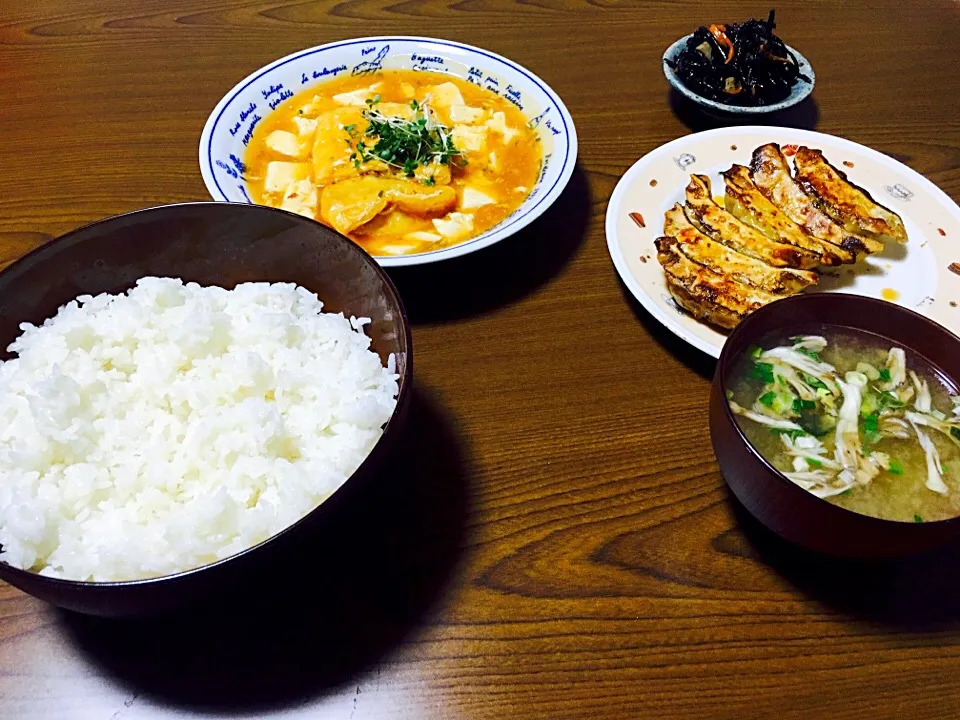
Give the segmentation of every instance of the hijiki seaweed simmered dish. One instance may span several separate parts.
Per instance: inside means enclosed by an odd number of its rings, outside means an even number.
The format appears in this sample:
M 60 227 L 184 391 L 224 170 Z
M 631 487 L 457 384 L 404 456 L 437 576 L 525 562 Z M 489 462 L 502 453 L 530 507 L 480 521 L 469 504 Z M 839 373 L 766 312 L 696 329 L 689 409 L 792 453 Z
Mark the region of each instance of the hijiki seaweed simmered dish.
M 727 25 L 712 24 L 707 27 L 702 26 L 689 37 L 685 47 L 674 60 L 666 60 L 686 87 L 704 98 L 731 105 L 746 106 L 771 105 L 786 99 L 797 82 L 809 83 L 810 79 L 801 73 L 797 59 L 774 32 L 774 12 L 772 9 L 767 20 L 752 19 L 745 22 Z
M 946 519 L 960 514 L 960 396 L 949 389 L 939 374 L 922 359 L 873 336 L 839 329 L 827 338 L 820 335 L 801 335 L 751 348 L 735 370 L 726 396 L 739 425 L 754 447 L 792 482 L 819 497 L 859 513 L 884 519 L 918 522 Z

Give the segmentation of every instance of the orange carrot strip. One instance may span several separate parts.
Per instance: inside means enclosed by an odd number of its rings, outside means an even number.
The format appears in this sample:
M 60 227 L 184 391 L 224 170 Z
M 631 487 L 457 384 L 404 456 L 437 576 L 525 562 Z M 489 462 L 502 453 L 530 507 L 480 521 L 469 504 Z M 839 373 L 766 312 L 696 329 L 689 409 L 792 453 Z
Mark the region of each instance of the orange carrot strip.
M 709 30 L 719 45 L 727 49 L 727 55 L 725 60 L 725 64 L 729 64 L 732 60 L 734 55 L 734 47 L 731 41 L 725 33 L 725 26 L 713 24 L 709 26 Z

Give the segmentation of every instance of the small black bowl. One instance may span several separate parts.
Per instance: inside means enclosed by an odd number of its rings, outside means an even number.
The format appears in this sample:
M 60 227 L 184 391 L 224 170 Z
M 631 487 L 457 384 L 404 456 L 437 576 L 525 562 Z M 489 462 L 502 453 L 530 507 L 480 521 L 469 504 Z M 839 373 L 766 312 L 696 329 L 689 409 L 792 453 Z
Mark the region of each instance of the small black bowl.
M 297 550 L 351 492 L 362 492 L 363 483 L 382 470 L 383 461 L 404 418 L 412 386 L 412 339 L 404 307 L 390 279 L 368 254 L 347 238 L 311 220 L 279 210 L 256 205 L 206 202 L 161 206 L 112 217 L 64 235 L 35 250 L 0 273 L 0 347 L 5 348 L 20 334 L 20 322 L 39 324 L 56 313 L 60 306 L 82 294 L 123 293 L 144 276 L 177 277 L 187 281 L 230 288 L 249 281 L 293 282 L 315 292 L 324 303 L 324 310 L 372 319 L 366 331 L 383 362 L 394 353 L 400 378 L 397 406 L 378 443 L 356 472 L 329 498 L 297 522 L 259 544 L 223 560 L 188 571 L 152 579 L 117 582 L 85 582 L 50 578 L 0 562 L 0 578 L 43 600 L 74 611 L 104 616 L 133 616 L 178 609 L 239 581 L 253 570 Z
M 744 507 L 767 528 L 792 542 L 818 552 L 852 558 L 873 559 L 902 556 L 939 546 L 960 536 L 960 517 L 936 522 L 914 523 L 876 519 L 847 510 L 817 497 L 791 482 L 762 457 L 740 430 L 726 397 L 727 383 L 740 357 L 769 333 L 815 333 L 823 326 L 869 332 L 921 356 L 946 377 L 960 380 L 960 339 L 938 324 L 898 305 L 851 294 L 818 293 L 779 300 L 750 314 L 729 336 L 720 355 L 713 380 L 710 404 L 710 424 L 713 447 L 725 481 Z

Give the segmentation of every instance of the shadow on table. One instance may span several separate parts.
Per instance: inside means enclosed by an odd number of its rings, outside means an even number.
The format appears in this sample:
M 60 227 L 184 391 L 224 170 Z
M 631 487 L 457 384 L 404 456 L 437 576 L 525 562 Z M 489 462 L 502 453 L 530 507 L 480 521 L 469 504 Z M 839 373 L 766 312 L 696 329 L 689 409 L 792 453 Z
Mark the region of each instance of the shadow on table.
M 763 125 L 815 130 L 819 119 L 819 111 L 813 96 L 809 96 L 795 106 L 776 112 L 752 115 L 714 113 L 693 102 L 671 87 L 668 94 L 668 102 L 676 117 L 694 133 L 721 127 L 744 125 Z
M 784 540 L 757 521 L 730 491 L 729 498 L 740 528 L 761 559 L 805 594 L 832 609 L 859 619 L 885 625 L 906 632 L 926 632 L 957 629 L 960 625 L 960 575 L 955 569 L 960 563 L 960 546 L 955 544 L 933 551 L 906 558 L 878 561 L 860 561 L 835 558 L 811 552 Z
M 708 381 L 712 380 L 716 365 L 716 360 L 710 356 L 694 347 L 671 332 L 644 308 L 622 281 L 618 277 L 618 282 L 622 295 L 638 320 L 644 328 L 656 341 L 667 349 L 671 354 L 688 368 L 695 372 Z
M 391 268 L 387 271 L 399 290 L 411 322 L 415 324 L 447 322 L 483 313 L 519 300 L 554 278 L 575 255 L 582 244 L 592 211 L 590 193 L 585 174 L 578 164 L 564 191 L 543 215 L 526 228 L 494 245 L 458 258 L 424 265 Z
M 162 705 L 201 708 L 254 716 L 268 709 L 301 704 L 343 684 L 372 667 L 411 633 L 443 596 L 458 563 L 464 541 L 469 495 L 466 460 L 450 418 L 418 388 L 413 397 L 408 425 L 381 484 L 347 502 L 310 548 L 234 592 L 224 604 L 148 620 L 110 620 L 63 612 L 62 624 L 90 660 L 122 684 Z

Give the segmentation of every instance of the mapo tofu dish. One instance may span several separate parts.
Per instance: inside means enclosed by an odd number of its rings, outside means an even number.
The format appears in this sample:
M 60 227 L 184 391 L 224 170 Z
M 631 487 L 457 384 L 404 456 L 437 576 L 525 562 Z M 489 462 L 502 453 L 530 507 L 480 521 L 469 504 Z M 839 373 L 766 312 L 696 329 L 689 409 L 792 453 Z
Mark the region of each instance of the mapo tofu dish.
M 446 74 L 398 70 L 335 80 L 287 99 L 257 127 L 244 160 L 253 201 L 293 212 L 318 220 L 351 238 L 373 255 L 403 255 L 427 252 L 463 242 L 496 226 L 521 205 L 537 181 L 542 160 L 538 138 L 519 109 L 496 93 Z

